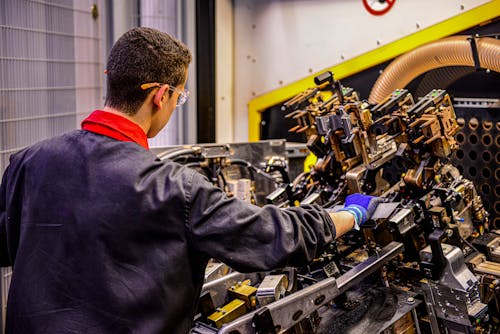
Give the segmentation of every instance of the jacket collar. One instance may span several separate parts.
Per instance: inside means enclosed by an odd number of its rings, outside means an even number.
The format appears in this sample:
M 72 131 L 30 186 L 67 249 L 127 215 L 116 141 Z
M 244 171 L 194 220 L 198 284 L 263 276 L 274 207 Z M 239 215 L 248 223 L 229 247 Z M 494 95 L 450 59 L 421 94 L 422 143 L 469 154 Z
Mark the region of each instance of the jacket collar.
M 148 150 L 149 148 L 147 137 L 143 130 L 140 126 L 126 118 L 119 115 L 101 110 L 96 110 L 81 122 L 81 126 L 83 130 L 89 131 L 116 139 L 121 141 L 134 142 Z

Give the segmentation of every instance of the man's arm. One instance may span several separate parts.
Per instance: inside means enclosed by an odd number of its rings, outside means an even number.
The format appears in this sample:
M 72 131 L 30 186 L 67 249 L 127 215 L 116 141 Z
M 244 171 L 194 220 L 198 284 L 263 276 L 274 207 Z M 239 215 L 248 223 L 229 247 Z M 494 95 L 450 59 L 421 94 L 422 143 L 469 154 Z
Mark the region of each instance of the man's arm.
M 228 198 L 224 192 L 214 187 L 203 177 L 196 172 L 191 182 L 187 196 L 188 206 L 187 210 L 186 225 L 192 247 L 198 251 L 224 262 L 238 271 L 256 271 L 267 270 L 287 266 L 302 266 L 307 264 L 315 258 L 320 255 L 326 245 L 335 239 L 336 234 L 343 234 L 353 226 L 353 214 L 346 212 L 341 212 L 330 215 L 319 206 L 307 205 L 283 209 L 270 205 L 259 207 L 234 198 Z
M 332 220 L 335 227 L 336 233 L 336 238 L 337 238 L 343 235 L 347 232 L 353 229 L 355 220 L 354 219 L 354 215 L 351 213 L 347 211 L 339 211 L 341 212 L 337 212 L 329 213 L 329 214 Z

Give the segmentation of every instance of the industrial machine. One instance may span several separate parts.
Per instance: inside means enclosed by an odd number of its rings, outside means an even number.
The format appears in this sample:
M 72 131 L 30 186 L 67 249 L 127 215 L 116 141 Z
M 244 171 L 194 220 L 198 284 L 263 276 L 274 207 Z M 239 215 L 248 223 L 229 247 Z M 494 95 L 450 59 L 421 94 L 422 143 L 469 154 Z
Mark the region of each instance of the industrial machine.
M 230 196 L 238 196 L 259 205 L 269 204 L 283 207 L 314 203 L 334 210 L 342 207 L 346 196 L 351 193 L 365 193 L 383 198 L 372 218 L 358 230 L 354 230 L 329 245 L 321 256 L 304 268 L 281 268 L 271 272 L 247 274 L 235 272 L 223 264 L 215 262 L 209 265 L 193 333 L 359 333 L 369 331 L 375 333 L 500 333 L 500 234 L 491 223 L 473 182 L 465 178 L 449 158 L 460 147 L 455 137 L 462 124 L 457 120 L 451 98 L 446 91 L 436 89 L 417 99 L 404 89 L 395 90 L 380 103 L 375 105 L 360 100 L 355 90 L 342 85 L 329 71 L 315 78 L 315 85 L 283 104 L 282 111 L 297 124 L 291 131 L 302 132 L 307 136 L 307 148 L 318 158 L 310 170 L 289 178 L 286 157 L 278 154 L 262 155 L 260 164 L 229 157 L 228 150 L 202 155 L 203 148 L 191 148 L 163 155 L 178 160 L 182 156 L 190 166 L 202 169 L 214 183 L 227 191 Z M 263 199 L 257 199 L 256 175 L 273 184 Z M 239 169 L 238 173 L 225 170 L 235 166 Z

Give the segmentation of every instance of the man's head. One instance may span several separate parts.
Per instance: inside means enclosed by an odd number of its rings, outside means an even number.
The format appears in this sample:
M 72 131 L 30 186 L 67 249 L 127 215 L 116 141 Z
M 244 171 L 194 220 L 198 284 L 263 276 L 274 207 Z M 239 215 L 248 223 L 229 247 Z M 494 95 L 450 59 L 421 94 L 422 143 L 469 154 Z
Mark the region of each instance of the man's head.
M 141 89 L 141 85 L 147 83 L 165 83 L 172 87 L 177 87 L 185 84 L 188 66 L 191 61 L 191 52 L 184 44 L 168 34 L 154 29 L 141 27 L 132 29 L 120 37 L 113 47 L 108 58 L 107 71 L 107 89 L 106 106 L 114 108 L 129 115 L 134 115 L 138 110 L 150 93 L 151 89 Z M 172 90 L 167 90 L 168 94 L 172 94 Z

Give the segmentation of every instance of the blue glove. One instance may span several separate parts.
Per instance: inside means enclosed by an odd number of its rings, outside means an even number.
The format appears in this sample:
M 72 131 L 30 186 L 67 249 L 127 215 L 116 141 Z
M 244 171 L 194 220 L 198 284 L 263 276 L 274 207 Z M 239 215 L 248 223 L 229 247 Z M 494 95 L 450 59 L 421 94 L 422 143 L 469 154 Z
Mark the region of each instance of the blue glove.
M 382 198 L 362 194 L 356 193 L 346 197 L 345 204 L 344 208 L 338 211 L 345 211 L 349 212 L 353 214 L 355 218 L 355 224 L 354 228 L 357 229 L 364 224 L 367 220 L 371 218 Z

